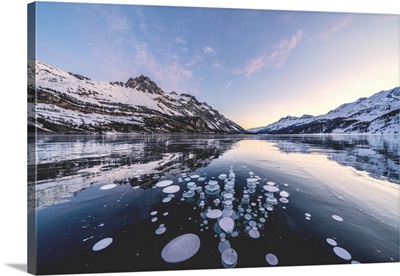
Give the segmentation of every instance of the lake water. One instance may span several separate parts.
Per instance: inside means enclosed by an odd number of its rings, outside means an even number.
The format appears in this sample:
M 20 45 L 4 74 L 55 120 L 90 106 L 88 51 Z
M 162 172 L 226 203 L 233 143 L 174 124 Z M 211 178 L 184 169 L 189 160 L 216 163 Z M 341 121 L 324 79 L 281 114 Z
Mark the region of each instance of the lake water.
M 29 216 L 36 219 L 37 248 L 36 253 L 38 274 L 44 274 L 168 270 L 237 267 L 255 267 L 334 264 L 399 262 L 399 137 L 371 136 L 310 136 L 200 135 L 41 135 L 34 139 L 29 137 L 28 176 Z

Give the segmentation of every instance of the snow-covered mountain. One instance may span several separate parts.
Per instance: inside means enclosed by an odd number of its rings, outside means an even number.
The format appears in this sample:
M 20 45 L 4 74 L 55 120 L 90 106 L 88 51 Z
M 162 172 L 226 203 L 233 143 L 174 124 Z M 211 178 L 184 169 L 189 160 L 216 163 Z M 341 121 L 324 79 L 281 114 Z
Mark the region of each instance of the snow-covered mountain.
M 399 116 L 400 86 L 393 89 L 379 92 L 368 98 L 361 98 L 354 102 L 344 104 L 324 115 L 316 116 L 308 115 L 304 115 L 300 117 L 289 116 L 282 118 L 278 121 L 267 126 L 248 129 L 248 132 L 260 134 L 300 134 L 323 133 L 341 133 L 354 134 L 358 133 L 379 134 L 400 134 L 399 128 L 400 124 Z
M 149 78 L 143 75 L 135 78 L 131 78 L 126 82 L 105 82 L 95 81 L 80 75 L 63 71 L 55 67 L 36 60 L 29 60 L 28 65 L 28 131 L 38 130 L 44 132 L 69 133 L 245 133 L 244 129 L 225 117 L 206 103 L 198 101 L 194 96 L 186 94 L 168 93 L 164 91 Z

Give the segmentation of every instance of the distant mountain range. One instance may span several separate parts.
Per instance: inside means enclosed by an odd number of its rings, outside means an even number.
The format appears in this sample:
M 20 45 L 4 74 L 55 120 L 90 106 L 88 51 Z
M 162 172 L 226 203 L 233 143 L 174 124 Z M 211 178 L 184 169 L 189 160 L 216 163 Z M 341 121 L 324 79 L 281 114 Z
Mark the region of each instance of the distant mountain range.
M 95 81 L 81 75 L 67 72 L 36 60 L 29 60 L 28 65 L 28 131 L 33 131 L 55 133 L 237 133 L 245 133 L 244 129 L 221 114 L 206 103 L 198 101 L 194 96 L 186 94 L 169 93 L 164 91 L 149 78 L 142 75 L 135 78 L 131 78 L 125 82 L 105 82 Z
M 306 115 L 299 117 L 289 116 L 282 118 L 278 121 L 269 125 L 255 128 L 248 129 L 247 132 L 258 134 L 315 134 L 319 133 L 358 134 L 399 134 L 400 121 L 399 118 L 400 86 L 393 89 L 379 92 L 367 98 L 361 98 L 354 102 L 344 104 L 326 114 L 318 116 Z

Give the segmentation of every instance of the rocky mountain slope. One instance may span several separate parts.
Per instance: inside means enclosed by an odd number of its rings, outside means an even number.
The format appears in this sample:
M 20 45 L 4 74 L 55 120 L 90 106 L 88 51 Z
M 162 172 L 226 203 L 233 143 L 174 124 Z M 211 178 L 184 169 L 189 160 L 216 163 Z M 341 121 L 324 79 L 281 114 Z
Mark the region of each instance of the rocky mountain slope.
M 29 60 L 28 65 L 28 131 L 63 133 L 245 133 L 244 129 L 225 117 L 206 103 L 198 101 L 194 96 L 186 94 L 169 93 L 164 91 L 149 78 L 143 75 L 135 78 L 131 78 L 125 82 L 105 82 L 95 81 L 80 75 L 63 71 L 53 66 L 37 61 Z
M 360 133 L 369 134 L 398 134 L 400 125 L 399 114 L 400 92 L 400 86 L 393 89 L 379 92 L 368 98 L 361 98 L 354 102 L 344 104 L 324 115 L 316 116 L 308 115 L 304 115 L 300 117 L 289 116 L 282 118 L 278 121 L 267 126 L 249 129 L 248 132 L 260 134 L 304 134 L 327 133 L 337 133 L 356 134 Z

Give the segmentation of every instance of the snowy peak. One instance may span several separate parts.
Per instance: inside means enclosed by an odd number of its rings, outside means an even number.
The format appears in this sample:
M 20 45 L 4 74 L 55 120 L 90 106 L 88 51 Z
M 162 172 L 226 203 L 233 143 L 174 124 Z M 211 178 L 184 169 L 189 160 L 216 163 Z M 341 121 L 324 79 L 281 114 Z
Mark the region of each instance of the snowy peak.
M 134 78 L 130 77 L 126 83 L 125 82 L 125 87 L 136 89 L 140 91 L 147 92 L 153 94 L 162 94 L 165 92 L 160 88 L 158 87 L 156 83 L 152 81 L 149 77 L 142 75 L 141 76 Z
M 399 116 L 400 86 L 386 91 L 381 91 L 369 97 L 360 98 L 354 102 L 344 104 L 324 115 L 316 116 L 308 115 L 304 115 L 300 117 L 287 116 L 267 126 L 250 129 L 248 131 L 253 133 L 264 134 L 295 134 L 318 133 L 358 133 L 381 134 L 399 134 Z
M 195 97 L 187 94 L 178 95 L 176 92 L 166 93 L 159 86 L 148 77 L 143 75 L 130 79 L 124 83 L 120 81 L 110 82 L 103 82 L 92 80 L 79 74 L 69 73 L 50 65 L 37 61 L 30 60 L 28 64 L 28 125 L 30 130 L 37 130 L 49 132 L 120 133 L 242 133 L 246 131 L 238 125 L 226 118 L 207 104 L 198 102 Z

